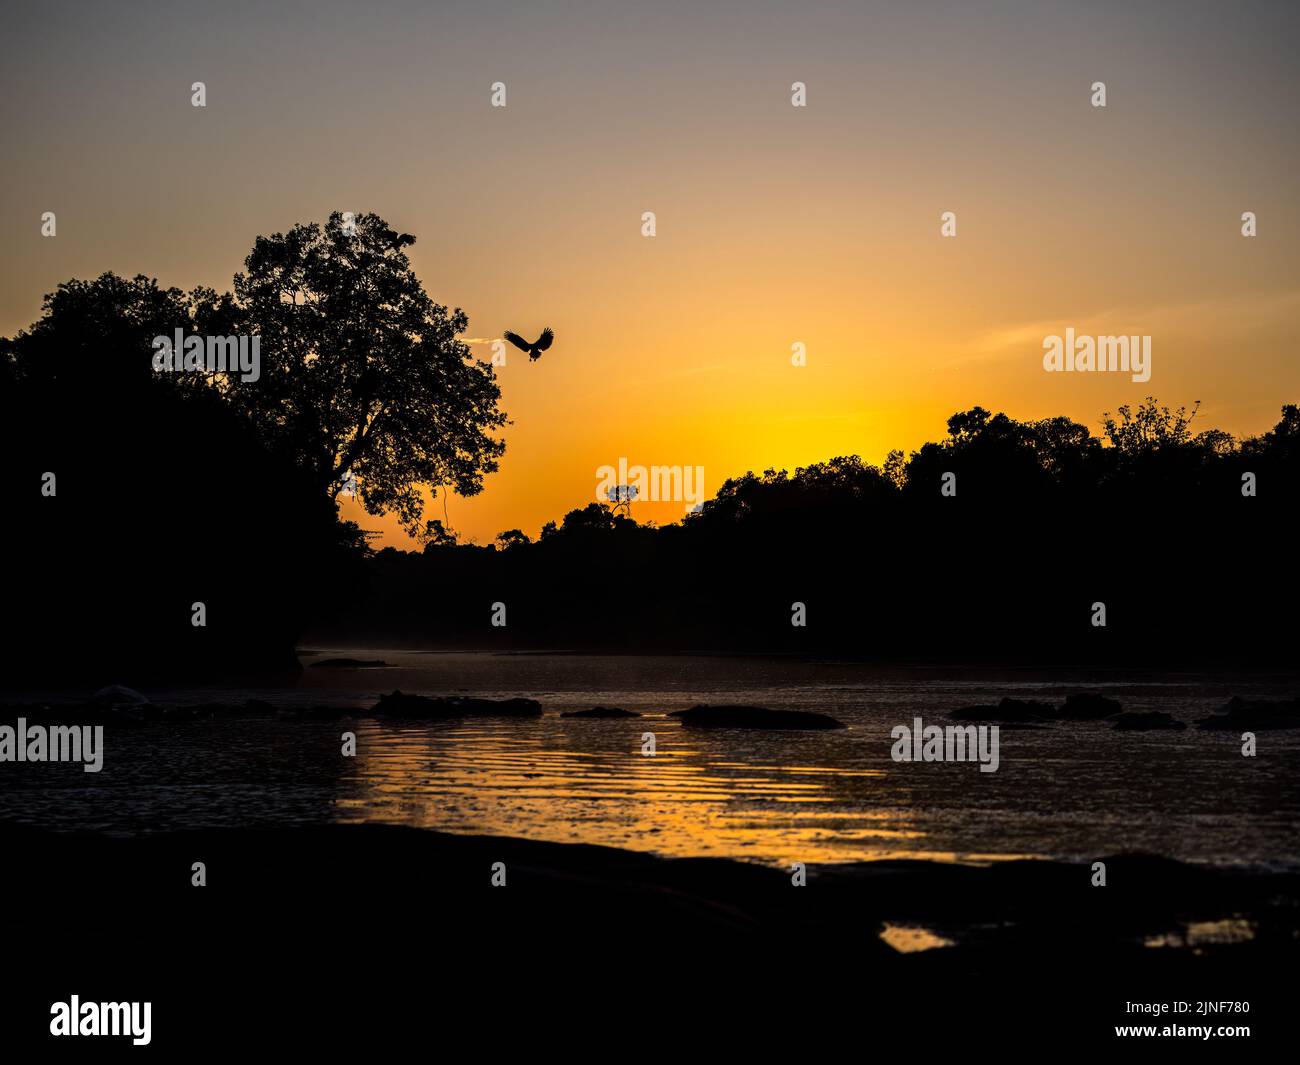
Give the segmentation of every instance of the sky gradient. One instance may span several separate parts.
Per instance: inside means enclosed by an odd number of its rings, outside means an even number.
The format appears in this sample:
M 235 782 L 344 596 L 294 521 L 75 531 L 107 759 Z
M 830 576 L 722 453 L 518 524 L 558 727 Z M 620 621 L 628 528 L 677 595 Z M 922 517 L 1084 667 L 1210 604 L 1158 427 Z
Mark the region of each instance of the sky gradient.
M 555 346 L 536 364 L 514 350 L 499 374 L 510 425 L 502 467 L 476 499 L 447 501 L 451 526 L 482 543 L 512 526 L 528 533 L 593 499 L 600 465 L 703 465 L 708 496 L 729 476 L 856 453 L 871 461 L 943 436 L 948 415 L 977 404 L 1024 419 L 1067 413 L 1098 431 L 1101 412 L 1152 393 L 1170 406 L 1204 401 L 1198 422 L 1246 435 L 1270 428 L 1282 403 L 1300 401 L 1300 366 L 1292 333 L 1299 318 L 1300 8 L 1290 3 L 1114 3 L 543 3 L 11 4 L 3 84 L 5 249 L 0 255 L 0 335 L 34 322 L 44 294 L 69 277 L 144 273 L 169 286 L 229 288 L 255 238 L 342 210 L 373 211 L 418 239 L 410 259 L 433 299 L 468 312 L 471 338 L 555 328 Z M 1152 379 L 1043 372 L 1042 338 L 1072 326 L 1079 334 L 1151 334 Z M 409 545 L 392 519 L 361 518 L 386 544 Z M 676 521 L 682 504 L 634 505 L 640 520 Z M 57 212 L 58 237 L 41 237 L 41 212 Z M 1256 212 L 1260 235 L 1242 238 L 1240 214 Z M 508 107 L 489 106 L 492 82 L 506 82 Z M 808 107 L 791 107 L 791 82 L 807 83 Z M 940 237 L 942 211 L 957 213 L 957 237 Z M 190 106 L 190 84 L 206 82 L 207 108 Z M 1092 82 L 1107 83 L 1107 108 L 1090 106 Z M 641 212 L 657 213 L 657 236 L 641 237 Z M 791 366 L 793 343 L 806 344 L 807 366 Z

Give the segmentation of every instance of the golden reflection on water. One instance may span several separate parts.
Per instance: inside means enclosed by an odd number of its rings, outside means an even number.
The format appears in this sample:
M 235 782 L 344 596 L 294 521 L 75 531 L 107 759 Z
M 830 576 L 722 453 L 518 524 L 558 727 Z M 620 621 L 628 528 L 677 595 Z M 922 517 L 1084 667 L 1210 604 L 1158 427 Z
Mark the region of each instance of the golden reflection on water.
M 1199 949 L 1208 946 L 1220 946 L 1247 942 L 1255 938 L 1257 929 L 1254 921 L 1237 917 L 1228 917 L 1217 920 L 1188 922 L 1178 931 L 1150 935 L 1144 938 L 1143 946 L 1150 948 L 1170 947 Z
M 912 953 L 956 945 L 954 941 L 920 926 L 908 926 L 886 923 L 879 938 L 899 953 Z
M 572 724 L 552 717 L 524 724 L 484 722 L 401 726 L 360 723 L 355 769 L 335 804 L 336 820 L 393 822 L 448 831 L 622 847 L 678 856 L 736 857 L 771 863 L 850 861 L 897 857 L 990 860 L 1011 855 L 960 855 L 917 851 L 923 836 L 904 811 L 871 806 L 887 770 L 806 764 L 780 765 L 768 756 L 749 763 L 720 752 L 727 739 L 681 729 L 668 719 L 648 717 L 635 721 Z M 641 755 L 642 732 L 655 732 L 657 754 Z

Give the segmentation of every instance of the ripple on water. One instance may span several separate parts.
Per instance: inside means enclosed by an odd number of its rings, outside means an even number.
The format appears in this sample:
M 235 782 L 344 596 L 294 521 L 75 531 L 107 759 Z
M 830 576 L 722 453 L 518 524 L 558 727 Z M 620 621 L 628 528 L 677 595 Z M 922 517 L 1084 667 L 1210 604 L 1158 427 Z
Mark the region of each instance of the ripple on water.
M 1116 733 L 1105 722 L 1073 722 L 1033 731 L 1002 731 L 999 772 L 982 775 L 973 764 L 896 764 L 890 760 L 890 728 L 918 716 L 939 722 L 950 709 L 1007 695 L 1061 700 L 1068 691 L 1102 690 L 1136 710 L 1162 710 L 1188 721 L 1212 712 L 1230 693 L 1279 698 L 1297 683 L 1155 682 L 1148 676 L 1097 684 L 1053 680 L 873 678 L 866 667 L 833 664 L 659 660 L 434 656 L 363 654 L 397 662 L 403 690 L 502 697 L 545 691 L 546 716 L 535 720 L 417 723 L 233 720 L 121 732 L 107 746 L 105 772 L 87 775 L 69 766 L 9 767 L 0 776 L 0 818 L 56 827 L 126 832 L 226 825 L 381 821 L 441 829 L 622 846 L 676 855 L 734 856 L 771 863 L 845 861 L 896 856 L 985 861 L 1024 855 L 1078 859 L 1138 849 L 1187 860 L 1295 866 L 1295 829 L 1300 820 L 1300 731 L 1269 734 L 1270 757 L 1244 762 L 1235 738 L 1218 732 Z M 851 728 L 818 733 L 686 730 L 667 713 L 702 702 L 726 701 L 832 713 Z M 376 682 L 310 669 L 305 691 L 240 693 L 240 697 L 367 705 L 372 697 L 348 686 Z M 558 713 L 599 704 L 640 711 L 641 719 L 565 720 Z M 339 757 L 339 733 L 347 727 L 359 735 L 356 759 Z M 619 688 L 616 675 L 630 669 L 645 685 Z M 640 754 L 645 731 L 656 734 L 656 756 Z M 206 693 L 180 693 L 198 702 L 214 698 Z

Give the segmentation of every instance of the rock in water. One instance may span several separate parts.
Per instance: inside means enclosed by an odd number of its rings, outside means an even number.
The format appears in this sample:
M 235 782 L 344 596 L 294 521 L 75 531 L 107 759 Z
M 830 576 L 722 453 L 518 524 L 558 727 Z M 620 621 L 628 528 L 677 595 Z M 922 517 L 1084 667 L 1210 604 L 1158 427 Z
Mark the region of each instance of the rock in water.
M 1300 728 L 1300 697 L 1289 701 L 1248 700 L 1235 696 L 1213 716 L 1200 720 L 1197 725 L 1201 729 L 1236 731 L 1261 731 Z
M 104 705 L 117 706 L 145 706 L 152 705 L 147 697 L 135 690 L 119 685 L 110 685 L 95 692 L 91 698 L 92 702 Z
M 670 716 L 679 717 L 684 727 L 765 729 L 786 730 L 822 730 L 847 728 L 844 724 L 830 716 L 814 712 L 770 709 L 766 708 L 745 706 L 717 706 L 699 705 L 686 710 L 673 712 Z
M 1108 698 L 1096 693 L 1076 693 L 1068 696 L 1060 712 L 1060 718 L 1075 720 L 1087 720 L 1111 717 L 1122 713 L 1122 705 L 1116 700 Z
M 1025 701 L 1004 697 L 997 706 L 984 705 L 967 707 L 956 710 L 948 715 L 951 720 L 972 721 L 990 721 L 1002 723 L 1042 723 L 1052 721 L 1058 716 L 1056 708 L 1052 705 L 1033 700 Z
M 565 712 L 559 715 L 564 718 L 609 719 L 634 718 L 643 716 L 639 713 L 617 708 L 610 708 L 599 706 L 585 710 Z
M 1134 712 L 1123 713 L 1115 718 L 1114 728 L 1118 730 L 1181 730 L 1187 727 L 1185 723 L 1174 718 L 1168 713 L 1154 711 L 1142 713 Z
M 421 719 L 450 719 L 468 717 L 541 717 L 542 705 L 535 700 L 520 698 L 493 700 L 464 696 L 432 698 L 395 691 L 388 695 L 381 695 L 379 702 L 370 711 L 375 717 L 387 717 Z

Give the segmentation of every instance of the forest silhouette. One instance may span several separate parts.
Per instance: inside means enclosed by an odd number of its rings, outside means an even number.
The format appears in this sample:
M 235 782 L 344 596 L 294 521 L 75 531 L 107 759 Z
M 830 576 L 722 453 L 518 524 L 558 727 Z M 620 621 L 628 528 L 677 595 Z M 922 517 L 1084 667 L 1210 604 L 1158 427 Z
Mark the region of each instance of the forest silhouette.
M 345 621 L 323 631 L 401 641 L 412 636 L 473 646 L 806 652 L 887 661 L 1007 664 L 1205 662 L 1252 664 L 1290 661 L 1297 489 L 1300 478 L 1300 408 L 1287 404 L 1271 431 L 1240 441 L 1219 430 L 1194 431 L 1196 408 L 1171 410 L 1151 398 L 1103 417 L 1103 438 L 1063 416 L 1026 423 L 976 407 L 950 417 L 947 438 L 906 455 L 894 451 L 880 468 L 849 455 L 788 472 L 771 469 L 727 480 L 712 499 L 680 523 L 656 529 L 594 501 L 545 526 L 537 541 L 510 529 L 491 546 L 459 545 L 442 528 L 421 554 L 386 548 L 368 560 L 361 595 Z M 490 626 L 491 603 L 507 604 L 508 625 Z M 795 603 L 803 603 L 806 626 L 794 625 Z M 1105 626 L 1095 625 L 1097 602 L 1105 605 Z
M 1245 440 L 1197 425 L 1197 406 L 1172 410 L 1150 398 L 1103 415 L 1100 437 L 1065 416 L 1025 422 L 977 406 L 950 417 L 946 438 L 873 466 L 854 456 L 733 478 L 682 523 L 657 528 L 595 500 L 546 525 L 537 539 L 509 529 L 492 545 L 465 544 L 425 511 L 427 486 L 474 495 L 505 452 L 495 373 L 458 339 L 468 321 L 427 297 L 404 253 L 413 240 L 369 214 L 346 224 L 337 212 L 328 222 L 258 239 L 231 293 L 163 288 L 147 277 L 67 281 L 46 299 L 41 320 L 0 345 L 0 435 L 17 477 L 3 533 L 13 580 L 3 609 L 15 675 L 49 683 L 81 674 L 118 681 L 293 671 L 302 635 L 375 645 L 811 653 L 890 661 L 1041 663 L 1267 662 L 1289 660 L 1295 594 L 1295 502 L 1300 472 L 1300 408 L 1286 404 L 1274 428 Z M 252 383 L 233 374 L 157 372 L 150 343 L 180 327 L 190 334 L 260 335 L 263 369 Z M 423 552 L 371 551 L 359 526 L 339 520 L 338 495 L 351 484 L 369 514 L 391 513 L 426 545 Z M 507 625 L 493 626 L 494 603 L 506 604 Z M 194 603 L 205 604 L 206 625 L 192 624 Z

